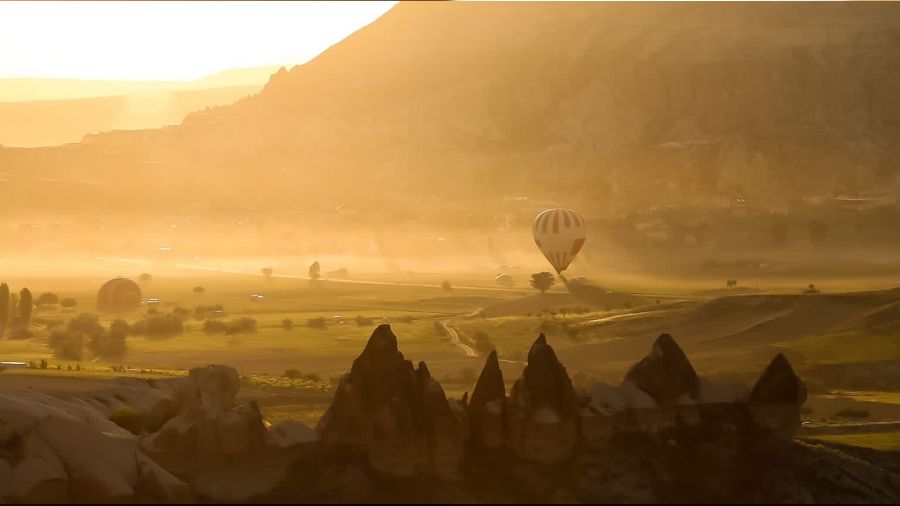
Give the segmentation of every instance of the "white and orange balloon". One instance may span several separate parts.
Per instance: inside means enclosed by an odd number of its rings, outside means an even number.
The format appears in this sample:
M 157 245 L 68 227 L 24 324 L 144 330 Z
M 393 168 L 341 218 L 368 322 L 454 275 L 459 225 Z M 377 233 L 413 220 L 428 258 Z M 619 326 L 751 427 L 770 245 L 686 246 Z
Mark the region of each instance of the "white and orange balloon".
M 533 225 L 533 232 L 535 243 L 559 275 L 567 268 L 581 249 L 586 238 L 586 231 L 585 220 L 581 214 L 571 209 L 556 208 L 544 210 L 536 216 Z

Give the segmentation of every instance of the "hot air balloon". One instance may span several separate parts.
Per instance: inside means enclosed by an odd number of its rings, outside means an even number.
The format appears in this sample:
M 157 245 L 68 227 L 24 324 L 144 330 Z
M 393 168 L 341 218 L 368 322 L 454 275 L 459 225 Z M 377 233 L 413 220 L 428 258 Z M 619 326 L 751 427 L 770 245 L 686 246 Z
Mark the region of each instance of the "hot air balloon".
M 137 283 L 130 279 L 124 278 L 115 278 L 102 285 L 98 292 L 97 303 L 97 309 L 102 312 L 117 313 L 121 313 L 133 311 L 139 307 L 141 300 L 141 290 Z
M 557 208 L 544 210 L 536 216 L 533 225 L 533 232 L 535 243 L 559 275 L 566 269 L 583 246 L 586 236 L 585 220 L 578 212 L 570 209 Z

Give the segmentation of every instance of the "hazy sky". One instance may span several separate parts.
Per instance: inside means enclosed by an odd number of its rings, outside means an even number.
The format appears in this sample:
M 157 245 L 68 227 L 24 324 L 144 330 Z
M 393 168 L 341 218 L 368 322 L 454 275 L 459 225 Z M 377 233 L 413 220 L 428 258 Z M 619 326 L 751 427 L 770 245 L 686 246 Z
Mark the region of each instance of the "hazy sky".
M 376 19 L 392 7 L 396 2 L 326 2 L 246 1 L 234 2 L 72 1 L 56 2 L 0 1 L 0 77 L 59 77 L 89 79 L 166 80 L 189 80 L 230 68 L 269 65 L 287 65 L 304 63 L 343 38 Z

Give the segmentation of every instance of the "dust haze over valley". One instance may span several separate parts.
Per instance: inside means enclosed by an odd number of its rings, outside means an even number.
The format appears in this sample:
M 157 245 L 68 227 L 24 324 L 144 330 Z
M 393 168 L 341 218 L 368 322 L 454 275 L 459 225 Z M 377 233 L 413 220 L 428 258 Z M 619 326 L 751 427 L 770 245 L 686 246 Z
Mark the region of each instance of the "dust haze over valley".
M 11 487 L 0 450 L 0 501 L 39 500 L 352 502 L 357 501 L 472 502 L 897 501 L 900 496 L 900 90 L 900 3 L 402 2 L 303 65 L 232 68 L 196 81 L 0 79 L 0 232 L 6 245 L 0 266 L 0 337 L 0 418 L 33 400 L 133 438 L 144 470 L 95 488 Z M 575 260 L 562 272 L 539 248 L 535 215 L 557 207 L 573 229 L 583 219 L 584 245 L 565 249 Z M 702 490 L 672 462 L 708 458 L 716 487 Z M 78 467 L 38 429 L 21 437 L 40 437 L 71 470 Z M 222 438 L 185 443 L 196 427 Z M 120 298 L 121 308 L 101 311 L 104 297 Z M 629 459 L 661 461 L 652 473 Z M 383 476 L 417 477 L 401 487 Z M 853 485 L 829 476 L 841 468 Z

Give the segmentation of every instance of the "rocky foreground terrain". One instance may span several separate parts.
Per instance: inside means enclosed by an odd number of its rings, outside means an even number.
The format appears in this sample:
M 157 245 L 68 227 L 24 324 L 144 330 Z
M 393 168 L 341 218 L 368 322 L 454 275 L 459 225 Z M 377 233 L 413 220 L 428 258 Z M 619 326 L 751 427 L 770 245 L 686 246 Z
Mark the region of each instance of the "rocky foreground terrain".
M 376 328 L 363 351 L 340 381 L 331 406 L 314 430 L 294 421 L 268 425 L 255 402 L 236 403 L 240 382 L 236 369 L 219 365 L 196 368 L 185 378 L 162 380 L 118 379 L 104 389 L 83 393 L 0 392 L 0 502 L 386 502 L 897 502 L 900 498 L 900 458 L 891 454 L 794 440 L 807 390 L 782 354 L 775 357 L 751 389 L 703 381 L 672 336 L 661 334 L 646 357 L 634 365 L 620 385 L 597 385 L 589 392 L 578 392 L 543 334 L 528 352 L 528 365 L 507 394 L 496 354 L 489 355 L 472 393 L 450 400 L 423 362 L 406 361 L 388 324 Z

